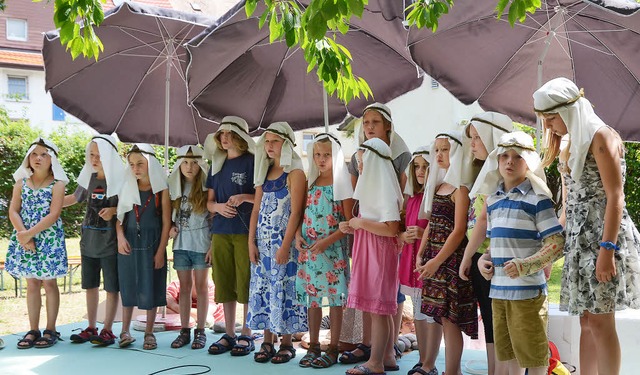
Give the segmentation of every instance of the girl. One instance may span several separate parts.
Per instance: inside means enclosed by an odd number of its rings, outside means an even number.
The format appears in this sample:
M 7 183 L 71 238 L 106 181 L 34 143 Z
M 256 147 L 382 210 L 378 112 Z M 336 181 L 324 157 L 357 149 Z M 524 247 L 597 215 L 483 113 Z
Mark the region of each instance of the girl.
M 358 374 L 381 373 L 387 368 L 396 367 L 395 359 L 392 353 L 397 334 L 391 334 L 394 325 L 393 318 L 397 311 L 398 273 L 398 257 L 400 249 L 396 236 L 398 232 L 403 198 L 393 167 L 390 149 L 385 142 L 376 137 L 363 143 L 358 152 L 357 159 L 360 177 L 354 192 L 354 198 L 359 201 L 360 209 L 359 216 L 341 224 L 341 230 L 354 233 L 352 273 L 347 306 L 371 314 L 371 354 L 368 361 L 347 371 L 348 374 Z M 372 284 L 378 287 L 371 288 Z
M 251 271 L 249 311 L 247 319 L 250 329 L 264 329 L 264 341 L 259 351 L 253 355 L 256 362 L 286 363 L 295 357 L 295 350 L 292 345 L 292 333 L 308 331 L 306 309 L 297 303 L 295 292 L 298 252 L 291 246 L 303 212 L 305 189 L 305 178 L 300 158 L 293 149 L 295 145 L 293 131 L 286 122 L 277 122 L 270 125 L 257 142 L 254 179 L 256 190 L 254 205 L 251 217 L 249 235 L 249 253 L 252 264 Z M 277 333 L 283 334 L 279 351 L 275 352 L 273 342 Z
M 147 311 L 143 350 L 152 350 L 158 347 L 153 331 L 158 306 L 166 306 L 166 250 L 171 224 L 171 204 L 164 170 L 156 158 L 153 148 L 149 145 L 136 143 L 127 154 L 128 166 L 125 173 L 125 181 L 119 197 L 117 212 L 118 223 L 116 227 L 118 240 L 118 272 L 123 311 L 122 330 L 120 334 L 119 347 L 127 347 L 136 340 L 129 333 L 134 306 Z
M 31 144 L 21 165 L 13 175 L 15 182 L 9 209 L 9 217 L 14 228 L 11 236 L 7 254 L 5 268 L 15 278 L 25 277 L 27 281 L 27 307 L 29 318 L 30 329 L 17 344 L 18 349 L 39 348 L 52 347 L 59 339 L 59 334 L 56 330 L 56 322 L 59 309 L 60 297 L 56 278 L 67 275 L 67 258 L 64 233 L 60 216 L 64 198 L 65 188 L 68 179 L 58 160 L 58 149 L 52 142 L 43 138 L 39 138 Z M 47 323 L 44 332 L 40 332 L 39 321 L 42 302 L 40 289 L 44 287 L 46 296 Z
M 489 240 L 486 236 L 487 223 L 486 214 L 482 209 L 486 198 L 486 194 L 470 194 L 471 202 L 468 216 L 467 233 L 469 240 L 459 270 L 459 275 L 462 280 L 471 280 L 476 297 L 479 303 L 484 329 L 488 368 L 488 374 L 493 375 L 496 370 L 495 350 L 494 351 L 491 300 L 489 296 L 491 283 L 480 274 L 477 264 L 478 260 L 488 247 Z M 470 148 L 473 158 L 471 175 L 469 181 L 475 181 L 478 174 L 489 154 L 497 147 L 500 138 L 503 134 L 513 131 L 513 123 L 508 116 L 494 112 L 485 112 L 472 118 L 465 128 L 465 134 L 470 142 Z M 507 369 L 498 369 L 499 374 L 504 373 Z
M 204 328 L 208 312 L 208 270 L 210 262 L 210 247 L 211 239 L 209 232 L 207 205 L 207 190 L 205 182 L 209 167 L 203 157 L 204 153 L 197 145 L 182 146 L 177 151 L 177 160 L 168 179 L 170 196 L 172 203 L 172 218 L 173 224 L 170 231 L 169 237 L 174 239 L 173 248 L 174 268 L 177 272 L 180 285 L 179 302 L 180 318 L 182 327 L 178 336 L 171 344 L 171 348 L 179 348 L 191 342 L 189 323 L 191 306 L 191 295 L 193 283 L 195 277 L 195 291 L 197 295 L 197 327 L 194 331 L 194 339 L 191 349 L 203 349 L 206 343 L 206 336 Z
M 565 78 L 557 78 L 548 82 L 533 94 L 535 111 L 544 121 L 546 150 L 542 164 L 548 167 L 559 154 L 559 168 L 563 181 L 563 210 L 559 221 L 565 225 L 566 239 L 564 250 L 565 258 L 561 287 L 560 308 L 574 315 L 580 315 L 581 330 L 580 345 L 580 374 L 619 374 L 621 361 L 620 347 L 615 326 L 615 311 L 628 307 L 640 309 L 640 267 L 638 256 L 640 245 L 640 236 L 626 209 L 623 190 L 626 167 L 623 144 L 618 133 L 606 125 L 594 112 L 591 104 L 573 82 Z M 566 134 L 570 144 L 560 153 L 560 140 Z
M 342 322 L 342 309 L 346 300 L 349 272 L 348 246 L 345 234 L 340 231 L 338 224 L 351 218 L 351 211 L 353 204 L 351 198 L 353 192 L 340 144 L 336 137 L 327 133 L 317 134 L 308 148 L 307 155 L 313 155 L 313 162 L 310 166 L 308 183 L 309 191 L 303 220 L 296 233 L 296 248 L 300 251 L 298 261 L 298 270 L 296 286 L 298 301 L 308 308 L 310 346 L 307 353 L 298 364 L 302 367 L 327 368 L 338 362 L 338 346 Z M 331 342 L 325 354 L 321 356 L 319 333 L 322 316 L 321 308 L 326 298 L 330 309 Z
M 414 153 L 406 172 L 408 179 L 405 189 L 405 230 L 399 234 L 399 239 L 404 245 L 400 258 L 399 271 L 401 293 L 410 295 L 413 303 L 413 318 L 420 357 L 419 362 L 409 371 L 409 375 L 422 372 L 421 366 L 425 363 L 434 366 L 439 350 L 442 335 L 440 326 L 431 318 L 421 313 L 422 280 L 416 271 L 415 273 L 417 256 L 421 239 L 428 222 L 424 213 L 420 208 L 423 197 L 424 186 L 429 171 L 431 145 L 418 148 Z
M 403 139 L 394 131 L 390 108 L 380 103 L 374 103 L 367 106 L 363 112 L 362 123 L 358 136 L 359 145 L 369 139 L 378 138 L 385 142 L 390 147 L 393 167 L 402 191 L 405 186 L 407 178 L 405 171 L 411 159 L 411 154 Z M 347 309 L 344 316 L 345 322 L 343 326 L 348 329 L 343 330 L 342 341 L 351 342 L 359 342 L 359 337 L 363 338 L 353 351 L 344 352 L 340 359 L 342 363 L 351 364 L 368 360 L 370 353 L 370 328 L 371 320 L 368 314 L 356 315 L 354 311 Z M 398 291 L 397 301 L 399 305 L 394 320 L 394 326 L 390 334 L 397 336 L 400 326 L 404 300 L 405 296 Z M 352 176 L 352 185 L 354 189 L 359 175 L 357 167 L 356 153 L 353 153 L 349 167 L 349 171 Z M 398 350 L 395 355 L 400 355 Z
M 211 174 L 207 180 L 209 191 L 207 207 L 213 216 L 210 231 L 212 238 L 211 260 L 213 267 L 213 278 L 216 285 L 215 299 L 217 303 L 222 303 L 225 315 L 225 334 L 209 348 L 209 354 L 220 354 L 231 350 L 232 356 L 244 356 L 256 350 L 251 332 L 246 323 L 249 295 L 250 267 L 248 245 L 249 224 L 255 193 L 253 185 L 255 143 L 248 133 L 248 125 L 244 119 L 233 116 L 226 116 L 222 121 L 218 130 L 213 134 L 209 135 L 205 141 L 205 151 L 212 161 Z M 235 331 L 236 303 L 243 304 L 243 322 L 241 335 L 236 338 Z
M 452 131 L 437 136 L 432 148 L 431 152 L 436 163 L 431 168 L 423 201 L 425 211 L 429 217 L 429 229 L 425 231 L 421 242 L 419 256 L 422 264 L 417 268 L 423 278 L 422 312 L 442 324 L 445 338 L 446 374 L 456 374 L 460 373 L 460 362 L 463 348 L 462 331 L 473 338 L 477 338 L 478 325 L 476 303 L 471 282 L 459 278 L 459 268 L 467 241 L 466 234 L 467 216 L 469 205 L 468 188 L 462 184 L 465 161 L 461 133 Z M 430 364 L 423 364 L 422 370 L 428 374 L 437 374 L 435 367 L 429 368 Z M 442 172 L 444 177 L 440 178 Z

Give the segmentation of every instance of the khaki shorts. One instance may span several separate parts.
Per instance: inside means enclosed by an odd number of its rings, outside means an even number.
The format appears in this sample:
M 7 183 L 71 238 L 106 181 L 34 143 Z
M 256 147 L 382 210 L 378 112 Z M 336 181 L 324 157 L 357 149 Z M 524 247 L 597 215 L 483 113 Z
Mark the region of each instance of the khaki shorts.
M 214 234 L 212 237 L 212 273 L 215 286 L 215 302 L 220 303 L 231 302 L 236 301 L 243 304 L 247 304 L 249 295 L 250 269 L 250 265 L 248 249 L 248 235 L 244 234 Z
M 548 360 L 549 350 L 545 319 L 540 314 L 547 297 L 542 293 L 537 297 L 530 299 L 513 301 L 496 299 L 492 299 L 494 340 L 496 356 L 499 361 L 517 360 L 520 367 L 525 368 L 548 367 Z

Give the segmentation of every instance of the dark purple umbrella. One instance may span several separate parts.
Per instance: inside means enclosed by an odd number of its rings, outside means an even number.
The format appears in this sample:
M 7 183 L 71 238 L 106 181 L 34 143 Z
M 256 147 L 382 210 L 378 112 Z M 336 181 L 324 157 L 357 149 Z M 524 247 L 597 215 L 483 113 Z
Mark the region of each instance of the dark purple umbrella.
M 140 4 L 126 2 L 107 12 L 103 23 L 94 30 L 105 46 L 97 61 L 79 57 L 75 61 L 60 43 L 57 31 L 45 34 L 43 52 L 46 74 L 46 88 L 51 94 L 55 104 L 103 134 L 115 132 L 121 140 L 127 142 L 143 142 L 176 146 L 202 143 L 214 124 L 202 119 L 188 106 L 184 71 L 186 67 L 186 51 L 182 45 L 207 27 L 213 20 L 196 15 Z
M 532 93 L 544 82 L 560 76 L 569 78 L 585 89 L 585 96 L 594 104 L 596 112 L 609 125 L 617 129 L 625 140 L 640 140 L 640 51 L 640 12 L 625 16 L 589 2 L 577 0 L 542 0 L 542 7 L 532 15 L 527 14 L 527 22 L 510 27 L 505 14 L 500 21 L 495 18 L 495 0 L 477 0 L 473 1 L 456 1 L 449 14 L 441 16 L 438 31 L 410 29 L 409 45 L 414 61 L 466 105 L 477 100 L 484 109 L 506 113 L 517 121 L 534 124 Z M 636 11 L 640 5 L 635 3 Z
M 381 12 L 375 12 L 365 9 L 362 19 L 353 16 L 348 33 L 344 34 L 336 33 L 337 42 L 346 46 L 353 56 L 353 73 L 367 81 L 374 95 L 374 99 L 355 99 L 346 106 L 336 98 L 329 97 L 327 105 L 323 107 L 323 87 L 314 71 L 307 74 L 307 65 L 301 49 L 287 47 L 285 42 L 281 41 L 269 44 L 269 25 L 259 30 L 258 19 L 264 6 L 261 1 L 253 17 L 247 19 L 242 3 L 199 36 L 190 41 L 187 46 L 190 56 L 190 63 L 187 70 L 189 100 L 201 116 L 217 122 L 227 115 L 240 116 L 247 120 L 252 131 L 276 121 L 286 121 L 295 129 L 321 126 L 323 122 L 323 108 L 328 108 L 328 122 L 334 123 L 342 121 L 348 112 L 359 116 L 366 105 L 372 101 L 386 102 L 421 85 L 422 79 L 406 48 L 407 31 L 402 27 L 402 19 L 385 20 Z M 301 6 L 309 3 L 301 0 Z

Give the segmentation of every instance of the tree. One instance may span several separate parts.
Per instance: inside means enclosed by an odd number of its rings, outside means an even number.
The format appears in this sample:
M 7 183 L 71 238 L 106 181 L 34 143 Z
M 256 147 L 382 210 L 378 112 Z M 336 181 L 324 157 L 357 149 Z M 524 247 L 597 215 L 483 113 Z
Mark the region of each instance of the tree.
M 372 92 L 365 80 L 353 74 L 351 65 L 352 59 L 348 50 L 326 34 L 330 30 L 345 33 L 348 29 L 348 21 L 354 16 L 360 17 L 368 0 L 311 0 L 309 6 L 303 9 L 296 0 L 246 0 L 245 9 L 248 17 L 253 14 L 259 2 L 264 2 L 266 10 L 260 15 L 260 28 L 268 24 L 271 42 L 284 39 L 289 47 L 298 46 L 303 50 L 309 72 L 315 68 L 319 80 L 323 82 L 328 93 L 347 103 L 354 98 L 362 96 L 369 98 Z M 101 5 L 105 0 L 55 0 L 54 23 L 60 30 L 60 42 L 65 44 L 74 59 L 80 55 L 97 60 L 104 48 L 93 28 L 103 22 L 104 16 Z M 415 0 L 407 9 L 408 13 L 407 20 L 410 26 L 427 27 L 436 32 L 439 17 L 447 13 L 454 5 L 454 0 Z M 500 17 L 508 8 L 508 19 L 512 26 L 516 21 L 524 22 L 527 12 L 532 13 L 541 6 L 541 0 L 498 0 L 496 9 Z M 86 26 L 81 28 L 76 19 Z M 32 0 L 38 2 L 44 0 Z

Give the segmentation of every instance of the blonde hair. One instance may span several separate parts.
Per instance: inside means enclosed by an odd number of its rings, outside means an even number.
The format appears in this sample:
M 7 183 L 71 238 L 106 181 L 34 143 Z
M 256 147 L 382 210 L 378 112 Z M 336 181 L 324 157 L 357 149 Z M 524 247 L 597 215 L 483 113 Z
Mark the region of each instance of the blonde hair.
M 207 211 L 208 192 L 203 190 L 197 187 L 202 186 L 205 178 L 206 178 L 205 173 L 201 168 L 195 178 L 188 199 L 192 206 L 193 212 L 201 214 Z M 172 201 L 172 208 L 177 211 L 181 210 L 180 209 L 182 196 Z M 180 180 L 181 186 L 184 192 L 185 179 L 184 176 L 180 170 Z M 190 151 L 187 155 L 191 155 Z
M 248 151 L 248 143 L 241 137 L 233 131 L 229 131 L 232 137 L 232 143 L 234 144 L 235 148 L 239 150 L 243 154 Z M 226 151 L 222 146 L 220 139 L 222 132 L 218 132 L 214 138 L 216 145 L 219 150 Z
M 424 157 L 420 156 L 418 156 L 423 158 L 427 163 L 427 169 L 424 180 L 426 182 L 422 184 L 421 185 L 418 181 L 415 171 L 415 158 L 412 159 L 410 163 L 409 172 L 411 176 L 412 187 L 413 189 L 414 194 L 423 192 L 428 178 L 430 164 Z

